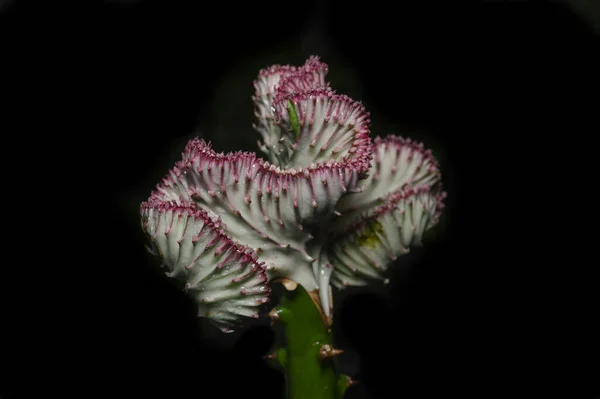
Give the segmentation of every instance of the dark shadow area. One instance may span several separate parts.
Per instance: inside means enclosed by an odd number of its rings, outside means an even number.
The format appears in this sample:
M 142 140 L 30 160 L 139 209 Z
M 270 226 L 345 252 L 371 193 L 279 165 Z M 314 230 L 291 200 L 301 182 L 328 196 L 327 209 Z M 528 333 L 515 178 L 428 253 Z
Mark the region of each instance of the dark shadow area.
M 569 314 L 578 338 L 558 344 L 551 332 L 562 320 L 544 318 L 555 311 L 554 297 L 531 293 L 538 287 L 528 279 L 529 267 L 542 261 L 527 254 L 539 220 L 547 214 L 537 206 L 548 198 L 528 196 L 532 185 L 557 188 L 561 183 L 541 181 L 560 167 L 535 155 L 549 152 L 547 141 L 584 139 L 599 132 L 586 123 L 599 111 L 591 82 L 598 73 L 598 36 L 565 7 L 556 2 L 345 2 L 340 0 L 293 2 L 146 1 L 104 2 L 101 60 L 101 136 L 94 139 L 103 155 L 102 203 L 110 210 L 104 247 L 112 261 L 92 266 L 112 276 L 107 303 L 113 305 L 107 318 L 96 321 L 111 330 L 110 338 L 100 337 L 97 345 L 107 345 L 107 358 L 91 359 L 98 385 L 120 398 L 283 398 L 284 377 L 262 361 L 275 339 L 265 319 L 225 337 L 215 327 L 196 318 L 194 304 L 164 277 L 146 250 L 139 219 L 139 205 L 178 158 L 187 140 L 197 135 L 212 142 L 217 151 L 257 150 L 251 96 L 257 71 L 273 63 L 299 64 L 314 53 L 329 65 L 331 86 L 363 103 L 371 113 L 373 136 L 397 133 L 424 142 L 439 160 L 448 197 L 446 210 L 437 232 L 391 271 L 389 286 L 343 292 L 336 296 L 336 341 L 346 352 L 339 358 L 340 368 L 362 382 L 347 393 L 349 399 L 469 397 L 542 397 L 542 391 L 572 388 L 575 393 L 564 397 L 589 397 L 593 391 L 588 332 L 578 333 L 591 317 L 584 303 Z M 29 389 L 23 366 L 4 373 L 0 399 L 10 399 Z M 13 2 L 1 18 L 18 22 L 29 10 Z M 595 112 L 584 98 L 595 98 Z

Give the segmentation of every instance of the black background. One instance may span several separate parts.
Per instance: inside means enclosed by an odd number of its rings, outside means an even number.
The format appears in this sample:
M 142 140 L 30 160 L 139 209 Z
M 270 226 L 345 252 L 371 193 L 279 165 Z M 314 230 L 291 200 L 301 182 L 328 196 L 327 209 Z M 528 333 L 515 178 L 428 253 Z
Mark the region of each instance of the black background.
M 293 2 L 146 1 L 105 1 L 103 11 L 101 122 L 106 150 L 105 183 L 109 186 L 110 240 L 106 245 L 112 259 L 105 269 L 114 274 L 107 295 L 115 306 L 102 324 L 110 329 L 111 356 L 93 372 L 98 381 L 91 389 L 109 388 L 115 397 L 200 398 L 283 397 L 283 377 L 260 358 L 270 350 L 275 335 L 264 320 L 232 335 L 222 336 L 212 326 L 194 318 L 194 305 L 157 271 L 146 251 L 139 223 L 138 206 L 179 155 L 188 139 L 197 135 L 211 141 L 218 151 L 254 150 L 258 134 L 252 130 L 252 81 L 259 69 L 275 63 L 300 65 L 310 54 L 319 55 L 330 67 L 329 79 L 336 90 L 363 102 L 371 114 L 373 136 L 397 133 L 423 141 L 439 159 L 448 196 L 447 207 L 436 236 L 409 257 L 410 267 L 395 268 L 387 289 L 350 290 L 336 296 L 335 344 L 346 351 L 339 359 L 339 369 L 361 381 L 346 394 L 348 398 L 496 397 L 501 395 L 539 397 L 547 390 L 568 392 L 567 397 L 592 397 L 591 351 L 587 345 L 591 315 L 583 302 L 568 310 L 569 320 L 558 317 L 561 287 L 548 296 L 537 290 L 540 281 L 531 282 L 529 267 L 541 261 L 529 249 L 540 233 L 534 227 L 549 199 L 529 194 L 528 188 L 547 185 L 544 175 L 554 173 L 557 161 L 548 162 L 538 157 L 550 142 L 582 139 L 593 132 L 583 114 L 599 97 L 590 84 L 597 72 L 598 37 L 564 6 L 556 2 L 345 2 L 337 0 Z M 20 369 L 5 374 L 4 396 L 10 397 L 28 389 Z M 26 12 L 16 1 L 3 17 L 17 19 Z M 555 334 L 567 324 L 578 333 Z M 564 178 L 558 178 L 549 185 L 562 186 Z
M 538 173 L 535 166 L 518 165 L 530 141 L 543 147 L 544 141 L 573 127 L 571 107 L 585 93 L 595 58 L 591 31 L 563 6 L 553 3 L 487 2 L 479 3 L 371 2 L 355 3 L 332 0 L 326 2 L 220 3 L 145 1 L 130 6 L 106 5 L 107 134 L 114 140 L 114 154 L 120 162 L 113 176 L 122 213 L 124 253 L 120 255 L 123 319 L 118 327 L 122 350 L 113 361 L 126 368 L 126 392 L 161 397 L 281 397 L 283 382 L 281 375 L 264 364 L 261 358 L 270 348 L 274 336 L 264 323 L 227 339 L 194 318 L 194 305 L 151 269 L 138 228 L 137 206 L 176 158 L 187 140 L 198 133 L 211 141 L 218 150 L 255 150 L 256 134 L 252 129 L 251 84 L 258 69 L 274 63 L 298 64 L 314 53 L 330 65 L 329 77 L 335 89 L 363 102 L 371 113 L 373 136 L 396 132 L 424 141 L 439 157 L 449 195 L 446 214 L 437 238 L 413 256 L 411 269 L 396 269 L 389 289 L 338 294 L 336 306 L 336 342 L 346 353 L 340 357 L 340 369 L 362 382 L 348 393 L 349 398 L 408 398 L 456 395 L 487 397 L 503 392 L 539 393 L 545 389 L 566 388 L 573 395 L 591 393 L 586 349 L 583 340 L 569 347 L 571 372 L 551 373 L 552 364 L 561 364 L 563 352 L 544 333 L 543 314 L 553 308 L 549 300 L 525 301 L 533 287 L 524 278 L 527 244 L 519 244 L 524 222 L 511 214 L 522 191 Z

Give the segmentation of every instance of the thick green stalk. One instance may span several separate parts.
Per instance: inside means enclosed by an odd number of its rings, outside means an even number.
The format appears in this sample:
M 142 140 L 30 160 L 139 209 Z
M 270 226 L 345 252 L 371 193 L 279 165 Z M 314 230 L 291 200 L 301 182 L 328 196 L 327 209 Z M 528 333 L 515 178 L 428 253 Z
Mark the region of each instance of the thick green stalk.
M 271 312 L 271 316 L 283 325 L 285 347 L 277 350 L 270 358 L 277 360 L 282 367 L 286 376 L 287 399 L 341 399 L 349 381 L 344 375 L 336 376 L 332 356 L 341 352 L 333 349 L 330 331 L 317 307 L 305 289 L 299 285 L 292 291 L 286 292 L 280 304 Z

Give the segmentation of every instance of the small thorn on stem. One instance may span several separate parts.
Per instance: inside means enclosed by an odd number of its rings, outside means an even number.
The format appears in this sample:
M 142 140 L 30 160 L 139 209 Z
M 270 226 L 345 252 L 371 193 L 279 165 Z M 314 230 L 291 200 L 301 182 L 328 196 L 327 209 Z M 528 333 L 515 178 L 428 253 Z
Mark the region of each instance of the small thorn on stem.
M 353 380 L 350 376 L 346 376 L 346 386 L 349 387 L 354 386 L 352 385 L 356 385 L 360 382 L 356 380 Z
M 280 318 L 279 314 L 276 308 L 273 308 L 268 314 L 268 315 L 271 319 L 273 324 L 276 320 L 277 322 Z
M 344 351 L 340 349 L 336 349 L 334 348 L 329 344 L 325 344 L 320 347 L 319 354 L 320 359 L 322 360 L 336 356 L 342 354 Z
M 281 278 L 281 279 L 276 280 L 273 282 L 278 282 L 282 284 L 288 292 L 289 291 L 293 291 L 297 288 L 298 284 L 298 283 L 290 279 L 285 278 Z
M 266 355 L 263 356 L 263 359 L 269 361 L 275 360 L 277 362 L 283 367 L 285 368 L 286 366 L 287 357 L 287 353 L 286 349 L 282 348 L 278 348 L 274 353 Z

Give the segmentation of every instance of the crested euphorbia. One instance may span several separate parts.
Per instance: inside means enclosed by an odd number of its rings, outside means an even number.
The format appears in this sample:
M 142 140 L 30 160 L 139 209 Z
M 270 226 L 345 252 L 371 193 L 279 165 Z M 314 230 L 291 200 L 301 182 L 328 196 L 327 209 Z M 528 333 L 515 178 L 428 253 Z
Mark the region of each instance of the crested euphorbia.
M 313 55 L 302 66 L 274 65 L 259 72 L 253 98 L 257 123 L 253 126 L 262 136 L 259 147 L 268 160 L 249 152 L 217 153 L 204 140 L 194 139 L 187 144 L 181 158 L 141 206 L 143 226 L 169 275 L 182 282 L 185 290 L 197 301 L 200 316 L 210 318 L 226 331 L 245 317 L 258 317 L 261 306 L 269 300 L 269 282 L 285 281 L 288 286 L 300 285 L 309 293 L 326 323 L 331 323 L 332 284 L 339 289 L 385 279 L 386 268 L 397 257 L 408 252 L 410 246 L 420 244 L 423 233 L 438 222 L 443 200 L 438 165 L 430 152 L 411 140 L 392 135 L 372 140 L 369 135 L 369 114 L 362 104 L 332 90 L 326 80 L 328 66 Z

